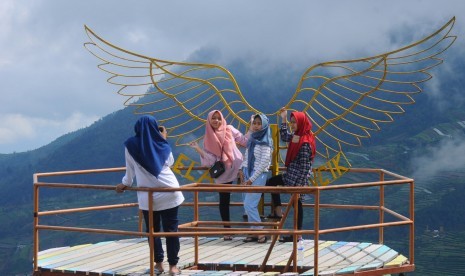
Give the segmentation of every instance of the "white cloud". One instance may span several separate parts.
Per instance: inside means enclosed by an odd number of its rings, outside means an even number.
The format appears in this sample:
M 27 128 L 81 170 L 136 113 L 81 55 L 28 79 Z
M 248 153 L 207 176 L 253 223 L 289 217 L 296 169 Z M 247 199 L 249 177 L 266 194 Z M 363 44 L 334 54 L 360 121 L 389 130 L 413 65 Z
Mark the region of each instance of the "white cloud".
M 127 35 L 130 41 L 135 44 L 143 42 L 148 40 L 147 34 L 139 30 L 136 30 L 129 32 Z
M 427 148 L 419 155 L 413 158 L 411 162 L 414 170 L 413 176 L 416 181 L 422 183 L 430 179 L 447 175 L 447 173 L 465 169 L 465 141 L 462 136 L 450 139 L 444 139 L 437 145 L 433 147 Z
M 457 21 L 454 33 L 459 34 L 465 30 L 465 23 L 462 19 L 465 12 L 465 0 L 434 1 L 430 0 L 394 0 L 387 2 L 362 0 L 358 1 L 292 1 L 266 0 L 248 1 L 244 0 L 166 1 L 143 0 L 137 2 L 106 0 L 97 1 L 3 0 L 0 9 L 0 80 L 1 112 L 7 114 L 19 114 L 25 118 L 42 118 L 50 122 L 69 117 L 69 113 L 84 114 L 91 118 L 102 117 L 123 107 L 124 98 L 116 94 L 116 87 L 105 82 L 108 76 L 96 68 L 98 61 L 85 50 L 82 43 L 89 41 L 84 31 L 85 23 L 106 40 L 124 49 L 166 60 L 182 61 L 198 50 L 204 48 L 220 49 L 221 53 L 215 62 L 223 65 L 239 57 L 247 59 L 250 70 L 265 72 L 271 68 L 284 68 L 289 64 L 297 68 L 305 68 L 318 62 L 368 56 L 384 52 L 431 33 L 456 14 Z M 19 145 L 0 142 L 0 153 L 29 149 Z M 457 41 L 453 48 L 465 49 L 463 39 Z M 44 126 L 40 131 L 53 133 Z M 462 50 L 460 57 L 465 55 Z
M 21 114 L 0 114 L 2 120 L 0 120 L 0 152 L 5 153 L 19 152 L 37 148 L 46 144 L 63 135 L 73 131 L 90 125 L 100 118 L 96 116 L 88 117 L 80 113 L 74 113 L 64 118 L 58 118 L 52 119 L 44 118 L 28 117 Z
M 34 131 L 32 122 L 20 114 L 7 114 L 2 116 L 2 120 L 0 122 L 0 144 L 13 143 L 21 137 L 28 139 L 32 139 L 34 135 Z

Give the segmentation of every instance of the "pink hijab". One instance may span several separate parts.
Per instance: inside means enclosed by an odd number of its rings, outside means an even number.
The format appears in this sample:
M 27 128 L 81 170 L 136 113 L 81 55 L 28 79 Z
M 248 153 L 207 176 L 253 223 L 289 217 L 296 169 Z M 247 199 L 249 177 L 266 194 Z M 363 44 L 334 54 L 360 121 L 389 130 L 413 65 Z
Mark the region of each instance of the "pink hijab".
M 204 139 L 204 148 L 211 153 L 218 157 L 222 154 L 220 153 L 223 152 L 221 159 L 224 163 L 230 167 L 232 166 L 233 158 L 233 151 L 236 146 L 234 138 L 232 135 L 231 128 L 227 127 L 227 123 L 222 114 L 219 110 L 213 110 L 208 114 Z M 220 126 L 217 130 L 214 130 L 211 125 L 211 122 L 213 115 L 217 111 L 220 115 L 222 122 Z

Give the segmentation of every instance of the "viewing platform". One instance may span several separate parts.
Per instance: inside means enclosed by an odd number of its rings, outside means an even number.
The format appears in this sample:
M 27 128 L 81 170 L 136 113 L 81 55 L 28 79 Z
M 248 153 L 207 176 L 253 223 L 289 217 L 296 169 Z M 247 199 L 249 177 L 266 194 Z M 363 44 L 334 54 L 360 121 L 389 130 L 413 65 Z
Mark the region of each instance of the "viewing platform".
M 164 244 L 164 236 L 171 235 L 180 236 L 181 244 L 179 267 L 182 275 L 366 275 L 402 274 L 414 271 L 414 180 L 380 169 L 349 169 L 346 175 L 357 179 L 376 178 L 370 181 L 323 186 L 295 187 L 259 187 L 198 183 L 186 184 L 177 189 L 128 188 L 129 191 L 147 191 L 150 199 L 153 192 L 181 191 L 186 195 L 192 193 L 192 202 L 185 202 L 179 209 L 190 208 L 194 220 L 187 222 L 180 216 L 179 233 L 144 233 L 140 217 L 137 231 L 92 227 L 64 226 L 38 223 L 40 218 L 53 215 L 63 216 L 74 213 L 107 211 L 132 208 L 137 214 L 137 203 L 118 204 L 118 195 L 114 193 L 114 204 L 51 210 L 39 210 L 39 190 L 60 189 L 92 189 L 95 193 L 115 190 L 114 185 L 79 184 L 40 182 L 39 178 L 85 174 L 95 174 L 121 172 L 124 168 L 42 173 L 34 174 L 34 275 L 52 276 L 65 275 L 154 275 L 152 257 L 147 240 L 160 235 Z M 254 230 L 248 227 L 256 224 L 240 221 L 223 222 L 202 220 L 200 209 L 210 209 L 218 203 L 199 200 L 199 196 L 205 193 L 218 191 L 235 193 L 254 192 L 267 194 L 274 192 L 289 195 L 289 202 L 281 220 L 264 220 L 259 224 L 265 227 L 261 230 Z M 71 246 L 65 245 L 54 248 L 40 248 L 40 232 L 57 231 L 112 235 L 125 238 Z M 329 227 L 325 223 L 327 211 L 337 212 L 366 212 L 370 214 L 361 222 L 354 219 L 354 224 Z M 304 222 L 304 229 L 297 231 L 296 216 L 293 207 L 300 195 L 310 196 L 312 203 L 304 203 L 305 217 L 311 217 L 311 223 Z M 405 228 L 404 240 L 395 242 L 405 244 L 408 252 L 403 252 L 385 243 L 385 230 Z M 324 239 L 329 235 L 351 231 L 351 237 L 357 237 L 359 231 L 375 233 L 376 241 Z M 267 235 L 268 240 L 265 244 L 243 242 L 245 235 Z M 393 203 L 384 190 L 389 189 L 402 190 L 403 201 L 396 197 Z M 300 234 L 304 236 L 303 264 L 301 261 L 302 254 L 297 252 L 297 238 Z M 295 241 L 283 243 L 277 241 L 280 235 L 292 235 Z M 231 211 L 242 209 L 242 203 L 236 202 L 231 204 Z M 344 197 L 343 203 L 338 199 L 343 191 L 350 191 L 351 197 Z M 222 239 L 224 234 L 230 234 L 234 237 L 230 242 Z M 359 190 L 364 190 L 363 196 L 369 195 L 370 200 L 359 198 Z M 224 225 L 232 226 L 225 230 Z
M 181 238 L 180 264 L 178 263 L 182 275 L 279 275 L 286 265 L 293 250 L 293 243 L 276 243 L 265 268 L 269 272 L 260 271 L 263 260 L 271 243 L 270 241 L 264 244 L 242 242 L 244 237 L 237 236 L 231 241 L 225 241 L 221 238 L 213 237 L 200 237 L 198 250 L 200 262 L 196 266 L 194 257 L 195 247 L 194 238 Z M 51 249 L 40 252 L 38 265 L 43 275 L 149 275 L 149 248 L 146 238 L 137 238 Z M 319 258 L 320 275 L 355 275 L 375 275 L 404 272 L 411 268 L 406 257 L 385 245 L 367 243 L 336 241 L 319 241 Z M 301 275 L 315 275 L 313 267 L 314 247 L 314 240 L 304 240 L 304 263 L 297 268 Z M 297 273 L 289 272 L 284 275 L 296 275 Z

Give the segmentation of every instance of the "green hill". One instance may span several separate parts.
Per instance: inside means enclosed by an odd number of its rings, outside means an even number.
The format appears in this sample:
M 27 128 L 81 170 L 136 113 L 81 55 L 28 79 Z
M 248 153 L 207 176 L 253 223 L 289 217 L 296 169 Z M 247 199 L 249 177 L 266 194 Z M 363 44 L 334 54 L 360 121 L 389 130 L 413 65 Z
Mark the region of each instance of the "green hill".
M 347 155 L 354 167 L 383 168 L 407 176 L 416 176 L 416 182 L 416 275 L 445 275 L 439 272 L 447 270 L 447 275 L 458 275 L 462 272 L 465 248 L 464 235 L 465 230 L 463 198 L 465 194 L 463 179 L 465 175 L 465 166 L 453 166 L 463 164 L 459 157 L 451 163 L 447 163 L 447 156 L 456 156 L 465 155 L 462 145 L 465 137 L 465 128 L 457 122 L 465 121 L 465 101 L 455 101 L 456 104 L 441 112 L 433 112 L 433 103 L 422 93 L 416 105 L 409 107 L 405 115 L 397 118 L 393 124 L 383 126 L 383 133 L 376 133 L 370 140 L 364 141 L 364 146 L 348 151 Z M 0 187 L 2 194 L 0 201 L 0 269 L 0 275 L 25 274 L 31 272 L 32 252 L 32 174 L 38 172 L 45 172 L 119 167 L 124 166 L 124 152 L 123 143 L 128 137 L 133 135 L 133 125 L 138 117 L 132 113 L 132 109 L 126 108 L 106 116 L 88 127 L 62 136 L 48 145 L 28 152 L 0 155 Z M 133 229 L 136 222 L 132 211 L 95 216 L 84 213 L 64 218 L 59 216 L 49 218 L 50 222 L 63 225 L 73 225 Z M 41 195 L 41 208 L 65 208 L 78 197 L 81 206 L 111 202 L 112 193 L 98 193 L 47 191 Z M 54 232 L 41 235 L 41 249 L 51 247 L 99 241 L 113 237 L 94 235 L 78 235 L 67 233 Z M 93 177 L 55 178 L 54 183 L 61 180 L 75 183 L 103 183 L 111 185 L 121 182 L 122 173 L 114 173 L 98 178 Z M 356 216 L 335 216 L 328 223 L 344 222 L 363 217 L 363 213 Z M 430 162 L 433 166 L 429 169 L 428 158 L 429 150 L 437 148 L 444 155 L 432 155 Z M 445 90 L 460 90 L 464 86 L 460 82 L 450 84 Z M 397 191 L 387 196 L 394 201 L 404 195 L 405 191 Z M 174 148 L 175 155 L 183 152 L 192 153 L 188 148 Z M 134 202 L 135 198 L 127 195 L 121 197 L 121 202 Z M 202 216 L 217 216 L 216 211 L 204 210 Z M 182 214 L 182 220 L 190 220 L 191 214 L 187 211 Z M 433 237 L 435 229 L 441 229 L 441 238 Z M 393 247 L 397 238 L 405 234 L 400 231 L 395 233 Z M 420 174 L 422 166 L 429 171 Z M 353 197 L 365 198 L 361 193 Z M 343 202 L 346 198 L 342 197 L 335 199 Z M 340 238 L 351 238 L 350 233 Z M 397 246 L 404 250 L 405 243 Z M 311 215 L 306 222 L 310 223 Z

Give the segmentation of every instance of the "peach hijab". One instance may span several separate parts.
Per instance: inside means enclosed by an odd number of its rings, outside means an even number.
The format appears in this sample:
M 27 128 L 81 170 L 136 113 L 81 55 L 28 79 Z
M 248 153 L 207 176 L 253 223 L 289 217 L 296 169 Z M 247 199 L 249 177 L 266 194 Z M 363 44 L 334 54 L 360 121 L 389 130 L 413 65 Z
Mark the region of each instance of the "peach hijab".
M 234 137 L 232 135 L 231 129 L 227 125 L 226 121 L 222 114 L 219 110 L 214 110 L 209 113 L 207 119 L 204 140 L 204 149 L 218 157 L 221 156 L 221 160 L 228 166 L 226 167 L 231 167 L 233 162 L 233 151 L 236 146 Z M 220 126 L 216 131 L 211 125 L 211 121 L 213 116 L 217 112 L 220 116 L 222 122 Z

